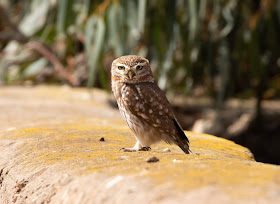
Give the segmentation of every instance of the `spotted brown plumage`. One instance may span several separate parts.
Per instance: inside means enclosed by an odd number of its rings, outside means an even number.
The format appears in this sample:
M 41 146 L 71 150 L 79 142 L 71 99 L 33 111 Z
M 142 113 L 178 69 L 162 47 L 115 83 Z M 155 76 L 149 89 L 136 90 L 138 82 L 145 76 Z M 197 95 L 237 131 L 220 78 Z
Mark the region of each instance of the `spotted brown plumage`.
M 127 55 L 119 58 L 113 61 L 111 69 L 112 83 L 112 89 L 118 104 L 119 109 L 121 114 L 134 134 L 137 140 L 136 144 L 131 150 L 139 150 L 144 147 L 148 147 L 153 144 L 162 140 L 170 144 L 177 144 L 185 153 L 189 153 L 189 142 L 176 118 L 169 102 L 164 94 L 154 81 L 149 63 L 147 59 L 133 55 Z

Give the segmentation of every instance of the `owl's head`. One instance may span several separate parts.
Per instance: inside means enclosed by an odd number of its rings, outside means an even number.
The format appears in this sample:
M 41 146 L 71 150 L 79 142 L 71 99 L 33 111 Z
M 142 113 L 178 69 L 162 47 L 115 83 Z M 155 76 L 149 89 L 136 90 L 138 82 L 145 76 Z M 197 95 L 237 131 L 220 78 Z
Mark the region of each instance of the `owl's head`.
M 141 82 L 153 82 L 154 80 L 150 66 L 148 60 L 144 58 L 134 55 L 126 55 L 128 56 L 123 56 L 116 59 L 112 62 L 111 71 L 112 82 L 136 83 Z

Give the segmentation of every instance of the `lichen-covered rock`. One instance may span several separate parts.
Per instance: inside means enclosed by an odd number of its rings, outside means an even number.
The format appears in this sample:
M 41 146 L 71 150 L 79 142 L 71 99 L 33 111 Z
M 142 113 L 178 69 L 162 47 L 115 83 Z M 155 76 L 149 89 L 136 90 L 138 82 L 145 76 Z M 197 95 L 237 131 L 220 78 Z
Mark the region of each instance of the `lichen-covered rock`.
M 152 151 L 142 152 L 124 152 L 119 150 L 123 147 L 131 147 L 136 143 L 133 135 L 122 120 L 117 110 L 107 105 L 108 95 L 98 90 L 89 91 L 81 89 L 71 89 L 67 87 L 43 87 L 32 88 L 0 87 L 0 94 L 0 203 L 128 203 L 191 203 L 280 203 L 280 166 L 271 165 L 255 162 L 250 152 L 245 148 L 227 140 L 208 135 L 185 132 L 189 139 L 192 154 L 186 155 L 177 147 L 161 143 L 152 147 Z M 147 163 L 146 159 L 153 157 L 159 158 L 159 162 Z M 101 137 L 105 138 L 105 142 L 100 142 Z M 171 151 L 162 151 L 168 147 Z

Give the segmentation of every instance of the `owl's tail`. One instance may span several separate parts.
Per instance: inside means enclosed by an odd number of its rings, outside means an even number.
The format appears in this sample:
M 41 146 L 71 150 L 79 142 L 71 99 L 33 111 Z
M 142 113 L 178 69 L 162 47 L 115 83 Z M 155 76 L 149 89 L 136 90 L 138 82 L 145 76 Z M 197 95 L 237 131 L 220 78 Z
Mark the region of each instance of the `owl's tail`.
M 181 142 L 183 141 L 179 141 L 177 144 L 184 152 L 186 154 L 190 154 L 189 143 L 188 145 L 187 141 Z
M 175 141 L 175 142 L 184 152 L 184 153 L 188 154 L 192 152 L 190 151 L 189 146 L 189 141 L 187 137 L 179 124 L 175 118 L 173 121 L 177 131 L 175 132 L 177 132 L 177 136 L 178 136 Z

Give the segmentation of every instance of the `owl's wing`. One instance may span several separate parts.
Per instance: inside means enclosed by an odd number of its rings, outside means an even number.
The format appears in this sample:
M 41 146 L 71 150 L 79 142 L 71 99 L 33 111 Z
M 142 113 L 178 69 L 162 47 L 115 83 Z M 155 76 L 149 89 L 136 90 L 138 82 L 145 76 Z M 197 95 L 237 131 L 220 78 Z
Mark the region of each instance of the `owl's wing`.
M 176 118 L 174 114 L 171 106 L 168 100 L 165 95 L 159 87 L 154 83 L 146 82 L 136 84 L 133 88 L 134 96 L 140 98 L 137 100 L 135 100 L 134 107 L 130 107 L 130 110 L 135 114 L 143 121 L 144 121 L 158 129 L 160 132 L 164 133 L 169 136 L 167 140 L 165 137 L 165 141 L 169 143 L 174 143 L 178 145 L 185 153 L 189 153 L 189 141 L 182 129 Z

